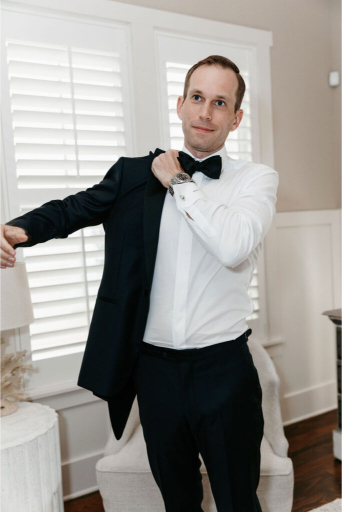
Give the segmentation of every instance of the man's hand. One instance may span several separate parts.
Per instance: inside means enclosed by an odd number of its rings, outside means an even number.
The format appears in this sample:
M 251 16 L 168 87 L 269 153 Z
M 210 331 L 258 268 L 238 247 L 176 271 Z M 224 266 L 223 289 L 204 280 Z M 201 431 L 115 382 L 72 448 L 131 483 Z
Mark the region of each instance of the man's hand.
M 169 189 L 169 184 L 172 177 L 177 174 L 184 171 L 181 166 L 177 158 L 179 154 L 179 150 L 171 150 L 171 149 L 161 154 L 153 160 L 152 165 L 152 170 L 154 174 L 165 187 Z M 188 217 L 193 220 L 191 216 L 186 212 Z
M 18 243 L 25 242 L 29 239 L 24 229 L 16 226 L 6 225 L 1 224 L 0 239 L 1 261 L 1 268 L 13 267 L 15 260 L 15 251 L 13 248 L 13 246 Z
M 179 150 L 173 150 L 169 149 L 164 153 L 161 154 L 154 159 L 152 165 L 152 171 L 162 184 L 164 186 L 168 189 L 171 178 L 175 175 L 181 172 L 184 172 L 177 158 L 179 154 Z

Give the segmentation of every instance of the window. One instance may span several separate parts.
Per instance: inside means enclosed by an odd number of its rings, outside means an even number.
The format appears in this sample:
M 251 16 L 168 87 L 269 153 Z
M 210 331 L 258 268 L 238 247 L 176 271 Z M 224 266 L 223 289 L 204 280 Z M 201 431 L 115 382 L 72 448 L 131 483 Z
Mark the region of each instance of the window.
M 52 199 L 61 198 L 92 186 L 99 181 L 118 158 L 132 152 L 127 106 L 123 84 L 128 81 L 127 72 L 124 29 L 90 26 L 86 28 L 78 23 L 40 17 L 26 15 L 18 13 L 6 13 L 7 35 L 4 39 L 5 54 L 14 165 L 17 183 L 19 216 Z M 29 327 L 31 359 L 41 368 L 46 359 L 66 356 L 83 352 L 104 264 L 104 231 L 102 225 L 86 228 L 70 235 L 67 239 L 54 239 L 30 248 L 23 248 L 35 320 Z M 67 33 L 60 38 L 60 29 Z

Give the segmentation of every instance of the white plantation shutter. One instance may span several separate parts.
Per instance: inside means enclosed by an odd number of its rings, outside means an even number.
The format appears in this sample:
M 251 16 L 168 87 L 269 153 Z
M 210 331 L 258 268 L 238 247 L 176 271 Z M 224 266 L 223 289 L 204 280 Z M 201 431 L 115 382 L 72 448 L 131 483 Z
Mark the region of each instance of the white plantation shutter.
M 244 111 L 244 116 L 237 130 L 229 134 L 225 144 L 228 154 L 231 158 L 255 161 L 253 149 L 257 147 L 258 141 L 252 141 L 252 133 L 256 132 L 256 126 L 253 131 L 251 100 L 251 57 L 248 50 L 238 49 L 235 45 L 230 48 L 221 43 L 215 44 L 211 42 L 197 41 L 187 38 L 174 37 L 159 32 L 158 38 L 159 62 L 160 67 L 159 74 L 162 99 L 162 114 L 164 129 L 164 147 L 178 150 L 182 149 L 184 140 L 181 123 L 176 110 L 178 97 L 183 95 L 185 77 L 187 72 L 193 64 L 210 55 L 216 54 L 225 56 L 237 64 L 246 85 L 246 90 L 241 107 Z M 253 301 L 254 309 L 253 313 L 247 318 L 247 322 L 260 319 L 259 286 L 259 280 L 258 267 L 253 271 L 253 277 L 248 290 L 249 295 Z M 249 323 L 254 328 L 253 323 Z
M 120 29 L 88 25 L 86 32 L 83 25 L 76 22 L 35 18 L 32 26 L 24 20 L 24 14 L 6 13 L 10 26 L 7 33 L 15 34 L 15 25 L 25 25 L 26 37 L 5 37 L 6 76 L 10 101 L 10 117 L 13 140 L 13 150 L 18 190 L 19 216 L 50 200 L 63 198 L 92 186 L 102 180 L 106 172 L 119 158 L 131 152 L 131 136 L 128 123 L 129 109 L 124 85 L 128 83 L 125 47 L 125 32 Z M 55 239 L 23 250 L 28 275 L 35 320 L 30 326 L 30 345 L 33 361 L 83 352 L 102 274 L 104 259 L 104 234 L 103 225 L 84 228 L 72 234 L 66 239 Z M 63 24 L 63 37 L 57 33 Z M 51 32 L 46 30 L 46 23 L 50 26 Z
M 101 180 L 105 170 L 121 156 L 126 154 L 123 111 L 120 57 L 118 53 L 100 52 L 70 48 L 60 45 L 45 45 L 22 41 L 7 41 L 7 58 L 14 144 L 19 194 L 20 213 L 24 214 L 49 200 L 72 194 L 89 187 Z M 34 310 L 35 321 L 30 327 L 32 355 L 33 360 L 83 350 L 102 272 L 104 257 L 103 226 L 87 228 L 70 236 L 67 240 L 53 240 L 36 248 L 23 248 Z

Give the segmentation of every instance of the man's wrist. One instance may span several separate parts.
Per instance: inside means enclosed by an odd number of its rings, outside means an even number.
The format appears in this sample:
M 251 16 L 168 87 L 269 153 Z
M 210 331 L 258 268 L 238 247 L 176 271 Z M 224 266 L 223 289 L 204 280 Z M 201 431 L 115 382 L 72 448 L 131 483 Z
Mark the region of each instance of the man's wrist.
M 168 188 L 171 195 L 173 196 L 174 194 L 173 185 L 178 184 L 190 182 L 194 182 L 194 181 L 191 176 L 183 171 L 182 172 L 175 174 L 171 179 L 169 183 L 169 187 Z
M 173 177 L 174 179 L 174 177 L 181 173 L 185 174 L 185 171 L 178 171 L 174 173 L 171 177 L 168 184 L 168 188 L 170 185 L 170 183 Z

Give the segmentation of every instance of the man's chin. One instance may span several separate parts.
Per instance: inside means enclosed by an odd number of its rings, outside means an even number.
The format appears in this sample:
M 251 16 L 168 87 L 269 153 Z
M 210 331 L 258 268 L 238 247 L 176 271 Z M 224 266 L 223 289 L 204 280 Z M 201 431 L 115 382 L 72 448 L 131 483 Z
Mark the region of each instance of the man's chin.
M 218 144 L 213 141 L 209 142 L 210 141 L 202 141 L 194 140 L 192 141 L 188 141 L 188 143 L 194 150 L 205 153 L 208 152 L 214 151 L 217 146 L 218 148 Z

